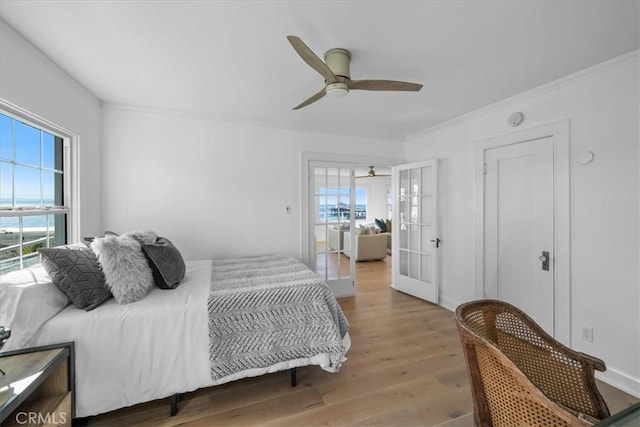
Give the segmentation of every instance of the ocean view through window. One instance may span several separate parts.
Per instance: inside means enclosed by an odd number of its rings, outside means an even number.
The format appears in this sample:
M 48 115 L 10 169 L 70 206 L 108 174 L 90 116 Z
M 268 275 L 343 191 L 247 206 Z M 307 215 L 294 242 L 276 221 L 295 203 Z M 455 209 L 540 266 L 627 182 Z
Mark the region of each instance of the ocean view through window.
M 329 222 L 346 220 L 350 220 L 350 190 L 347 188 L 319 188 L 317 195 L 319 201 L 317 204 L 318 211 L 316 220 L 321 222 L 327 219 Z M 355 190 L 356 202 L 354 210 L 356 220 L 365 219 L 367 211 L 367 195 L 365 189 L 359 188 Z
M 3 112 L 0 116 L 0 274 L 39 263 L 37 249 L 43 247 L 50 247 L 66 243 L 68 206 L 64 203 L 64 140 L 59 136 L 23 121 L 19 118 Z

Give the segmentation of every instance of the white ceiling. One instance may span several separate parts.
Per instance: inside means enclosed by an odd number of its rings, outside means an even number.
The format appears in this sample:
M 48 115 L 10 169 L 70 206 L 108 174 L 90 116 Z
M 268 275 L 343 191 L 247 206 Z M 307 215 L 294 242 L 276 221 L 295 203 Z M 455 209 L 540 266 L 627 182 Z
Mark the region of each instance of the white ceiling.
M 223 120 L 269 126 L 400 140 L 412 133 L 639 48 L 639 2 L 635 0 L 515 1 L 204 1 L 31 1 L 1 0 L 0 16 L 106 103 L 140 108 L 203 115 Z M 352 53 L 351 74 L 353 79 L 383 78 L 424 83 L 421 93 L 391 93 L 356 91 L 341 99 L 325 99 L 295 112 L 290 109 L 323 87 L 323 78 L 302 61 L 288 43 L 286 35 L 298 35 L 321 59 L 326 50 L 336 47 L 348 48 Z

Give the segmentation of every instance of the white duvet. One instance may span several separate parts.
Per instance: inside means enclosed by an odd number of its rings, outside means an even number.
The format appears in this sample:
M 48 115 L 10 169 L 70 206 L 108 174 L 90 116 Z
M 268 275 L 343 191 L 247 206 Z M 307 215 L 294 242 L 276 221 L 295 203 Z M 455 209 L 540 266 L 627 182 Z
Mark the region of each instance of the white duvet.
M 164 290 L 155 287 L 143 300 L 121 306 L 111 299 L 95 309 L 87 312 L 70 305 L 44 324 L 32 340 L 31 345 L 44 345 L 75 340 L 76 374 L 76 417 L 89 416 L 145 401 L 166 397 L 174 393 L 191 391 L 211 384 L 208 353 L 207 299 L 211 270 L 211 260 L 188 262 L 184 281 L 174 290 Z
M 85 417 L 136 404 L 243 378 L 300 366 L 317 365 L 323 368 L 330 368 L 329 355 L 322 354 L 308 359 L 300 359 L 277 364 L 267 368 L 247 370 L 212 382 L 210 370 L 207 303 L 211 272 L 211 260 L 187 262 L 185 280 L 174 290 L 165 290 L 154 288 L 143 300 L 120 306 L 112 299 L 91 311 L 87 312 L 70 305 L 44 324 L 30 342 L 30 347 L 71 341 L 75 341 L 76 372 L 76 417 Z M 345 348 L 349 348 L 350 343 L 348 334 L 345 338 Z

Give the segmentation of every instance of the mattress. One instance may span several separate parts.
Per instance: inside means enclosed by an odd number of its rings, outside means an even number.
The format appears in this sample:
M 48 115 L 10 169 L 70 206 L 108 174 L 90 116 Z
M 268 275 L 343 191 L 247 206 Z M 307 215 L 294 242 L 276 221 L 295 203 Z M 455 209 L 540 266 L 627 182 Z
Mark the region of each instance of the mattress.
M 97 414 L 143 402 L 166 397 L 176 393 L 192 391 L 210 385 L 207 313 L 207 299 L 211 270 L 211 260 L 187 262 L 185 279 L 176 289 L 166 290 L 155 288 L 143 299 L 134 303 L 119 306 L 113 298 L 95 309 L 87 312 L 70 305 L 43 325 L 31 342 L 33 346 L 75 341 L 76 371 L 76 417 L 83 417 Z

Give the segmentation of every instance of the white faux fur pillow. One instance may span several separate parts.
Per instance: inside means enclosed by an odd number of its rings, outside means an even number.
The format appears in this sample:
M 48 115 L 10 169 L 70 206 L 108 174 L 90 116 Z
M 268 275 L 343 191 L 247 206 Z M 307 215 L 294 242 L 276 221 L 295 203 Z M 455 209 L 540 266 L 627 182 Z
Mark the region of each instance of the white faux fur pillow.
M 144 255 L 140 244 L 135 238 L 124 235 L 122 236 L 107 236 L 94 239 L 90 247 L 95 253 L 102 268 L 105 278 L 105 282 L 118 304 L 126 304 L 137 301 L 143 298 L 153 286 L 153 279 L 152 272 Z
M 154 244 L 156 241 L 158 236 L 154 231 L 148 230 L 142 231 L 132 231 L 121 234 L 124 236 L 131 237 L 137 241 L 141 244 Z

